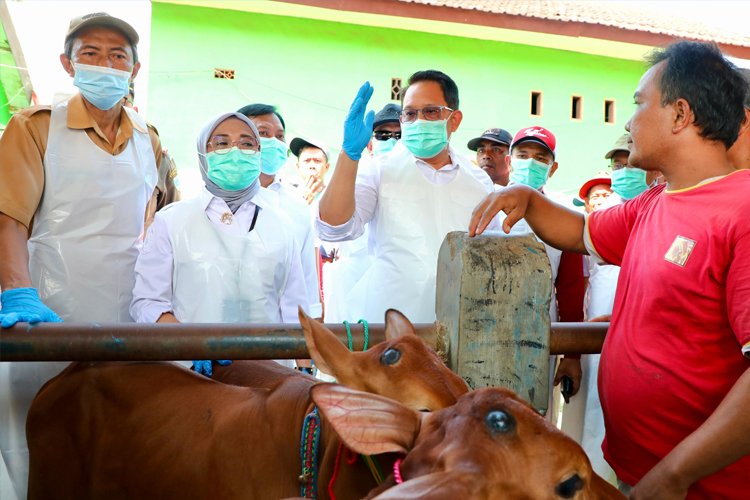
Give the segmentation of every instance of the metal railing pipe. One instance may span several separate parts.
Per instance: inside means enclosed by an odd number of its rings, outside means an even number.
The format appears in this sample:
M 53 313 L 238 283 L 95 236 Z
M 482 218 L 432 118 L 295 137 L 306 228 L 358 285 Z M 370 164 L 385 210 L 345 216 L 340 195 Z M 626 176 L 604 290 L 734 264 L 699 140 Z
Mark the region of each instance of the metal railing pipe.
M 249 325 L 227 324 L 160 324 L 116 323 L 104 324 L 82 323 L 43 323 L 35 325 L 20 323 L 13 327 L 0 330 L 0 361 L 143 361 L 209 359 L 305 359 L 309 357 L 301 326 L 292 324 L 259 324 Z M 550 354 L 586 354 L 600 352 L 609 323 L 552 323 Z M 427 344 L 439 351 L 443 349 L 434 324 L 415 324 L 415 331 Z M 360 324 L 351 324 L 353 349 L 360 352 L 364 346 L 364 327 Z M 369 346 L 385 340 L 385 324 L 369 324 Z M 348 344 L 346 329 L 343 324 L 325 324 L 343 343 Z

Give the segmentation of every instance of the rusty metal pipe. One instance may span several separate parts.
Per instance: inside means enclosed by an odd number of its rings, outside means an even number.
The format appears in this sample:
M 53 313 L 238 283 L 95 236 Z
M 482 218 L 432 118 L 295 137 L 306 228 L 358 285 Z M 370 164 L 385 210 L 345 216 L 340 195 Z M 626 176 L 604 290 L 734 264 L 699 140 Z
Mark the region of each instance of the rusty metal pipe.
M 107 324 L 77 323 L 42 323 L 35 326 L 19 323 L 13 327 L 0 330 L 0 361 L 136 361 L 211 359 L 310 359 L 301 326 L 292 324 L 256 324 L 252 325 L 222 324 L 149 324 L 127 323 Z M 419 336 L 429 345 L 437 344 L 435 324 L 416 324 L 415 328 Z M 364 346 L 364 327 L 360 324 L 351 324 L 353 349 L 360 352 Z M 369 324 L 369 345 L 385 341 L 385 324 Z M 336 323 L 326 325 L 343 343 L 348 344 L 345 325 Z
M 569 322 L 567 323 L 552 323 L 551 327 L 550 350 L 550 354 L 556 355 L 573 354 L 600 354 L 609 326 L 609 322 L 584 323 L 578 322 Z
M 297 325 L 262 324 L 248 325 L 216 324 L 147 324 L 127 323 L 109 324 L 75 323 L 43 323 L 35 326 L 19 323 L 13 327 L 0 330 L 0 361 L 135 361 L 214 359 L 305 359 L 309 357 L 301 327 Z M 552 323 L 550 350 L 551 354 L 599 353 L 609 323 Z M 439 347 L 436 324 L 415 324 L 416 333 L 432 348 Z M 385 340 L 385 324 L 369 324 L 369 346 Z M 351 327 L 354 350 L 361 351 L 364 345 L 364 326 L 352 323 Z M 348 346 L 346 330 L 344 324 L 325 324 Z

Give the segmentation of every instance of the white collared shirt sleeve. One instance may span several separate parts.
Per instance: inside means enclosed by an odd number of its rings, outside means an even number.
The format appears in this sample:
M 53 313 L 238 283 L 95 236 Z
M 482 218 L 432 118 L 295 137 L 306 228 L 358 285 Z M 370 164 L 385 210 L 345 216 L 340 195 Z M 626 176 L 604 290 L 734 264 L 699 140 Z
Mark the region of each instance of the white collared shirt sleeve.
M 152 224 L 149 228 L 140 254 L 135 264 L 135 284 L 133 292 L 133 300 L 130 306 L 130 315 L 137 323 L 155 323 L 164 313 L 173 312 L 172 300 L 173 292 L 172 284 L 174 263 L 172 246 L 167 226 L 161 214 L 157 213 Z
M 373 161 L 369 162 L 360 162 L 355 185 L 355 212 L 350 220 L 339 226 L 333 226 L 321 220 L 318 199 L 313 206 L 315 217 L 314 227 L 316 236 L 323 241 L 336 242 L 354 240 L 364 234 L 365 226 L 374 216 L 377 208 L 381 162 Z
M 289 238 L 292 245 L 291 251 L 291 264 L 285 288 L 280 298 L 280 305 L 281 319 L 283 323 L 299 323 L 299 316 L 298 307 L 300 307 L 308 314 L 310 314 L 309 299 L 300 257 L 300 250 L 293 236 Z

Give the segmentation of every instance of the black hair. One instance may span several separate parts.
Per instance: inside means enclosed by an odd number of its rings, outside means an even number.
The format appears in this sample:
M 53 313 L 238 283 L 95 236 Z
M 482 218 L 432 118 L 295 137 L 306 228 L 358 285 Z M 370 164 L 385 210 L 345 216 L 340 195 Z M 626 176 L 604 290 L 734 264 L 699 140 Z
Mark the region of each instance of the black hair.
M 68 59 L 72 61 L 73 53 L 73 46 L 77 37 L 76 36 L 78 32 L 76 32 L 66 38 L 64 44 L 64 54 Z M 138 53 L 137 48 L 123 32 L 121 32 L 129 42 L 133 55 L 133 65 L 138 64 Z M 115 27 L 110 29 L 116 29 Z
M 134 83 L 135 82 L 131 80 L 129 83 L 129 95 L 132 95 L 133 101 L 135 98 Z
M 744 102 L 744 107 L 750 110 L 750 69 L 740 69 L 740 72 L 746 81 L 746 85 L 747 93 Z
M 264 104 L 258 103 L 247 105 L 237 110 L 237 112 L 246 116 L 249 118 L 261 116 L 271 114 L 275 114 L 279 119 L 282 125 L 282 127 L 285 131 L 285 123 L 283 117 L 280 115 L 275 106 Z
M 431 81 L 439 84 L 448 107 L 454 110 L 459 110 L 459 93 L 458 88 L 454 80 L 444 73 L 436 70 L 417 71 L 409 77 L 408 85 L 401 94 L 401 101 L 403 106 L 403 101 L 409 86 L 422 81 Z
M 731 147 L 737 139 L 741 124 L 744 118 L 744 104 L 747 94 L 747 83 L 735 66 L 725 58 L 716 44 L 711 43 L 681 41 L 670 45 L 663 49 L 657 49 L 645 58 L 650 67 L 665 61 L 659 80 L 659 88 L 662 106 L 670 105 L 680 99 L 686 99 L 695 118 L 694 122 L 700 131 L 700 136 L 707 140 L 723 142 L 727 149 Z

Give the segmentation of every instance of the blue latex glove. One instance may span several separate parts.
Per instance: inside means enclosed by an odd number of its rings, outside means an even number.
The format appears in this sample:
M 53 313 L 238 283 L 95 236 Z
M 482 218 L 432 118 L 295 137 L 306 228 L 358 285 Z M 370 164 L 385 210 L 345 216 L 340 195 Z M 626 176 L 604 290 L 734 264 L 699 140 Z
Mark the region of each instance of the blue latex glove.
M 196 373 L 205 375 L 207 377 L 211 377 L 213 372 L 212 371 L 212 361 L 208 360 L 196 360 L 192 361 L 194 369 Z M 223 366 L 227 366 L 233 362 L 230 360 L 217 360 L 216 362 Z
M 0 310 L 0 323 L 3 328 L 8 328 L 13 326 L 19 322 L 31 323 L 33 324 L 43 322 L 62 322 L 61 318 L 54 312 L 41 302 L 36 288 L 18 288 L 5 291 L 0 294 L 0 302 L 2 306 Z
M 343 149 L 350 159 L 356 161 L 360 159 L 363 151 L 372 137 L 374 117 L 375 113 L 371 109 L 365 116 L 365 109 L 373 93 L 373 89 L 368 81 L 359 90 L 357 95 L 351 106 L 344 123 L 344 132 Z

